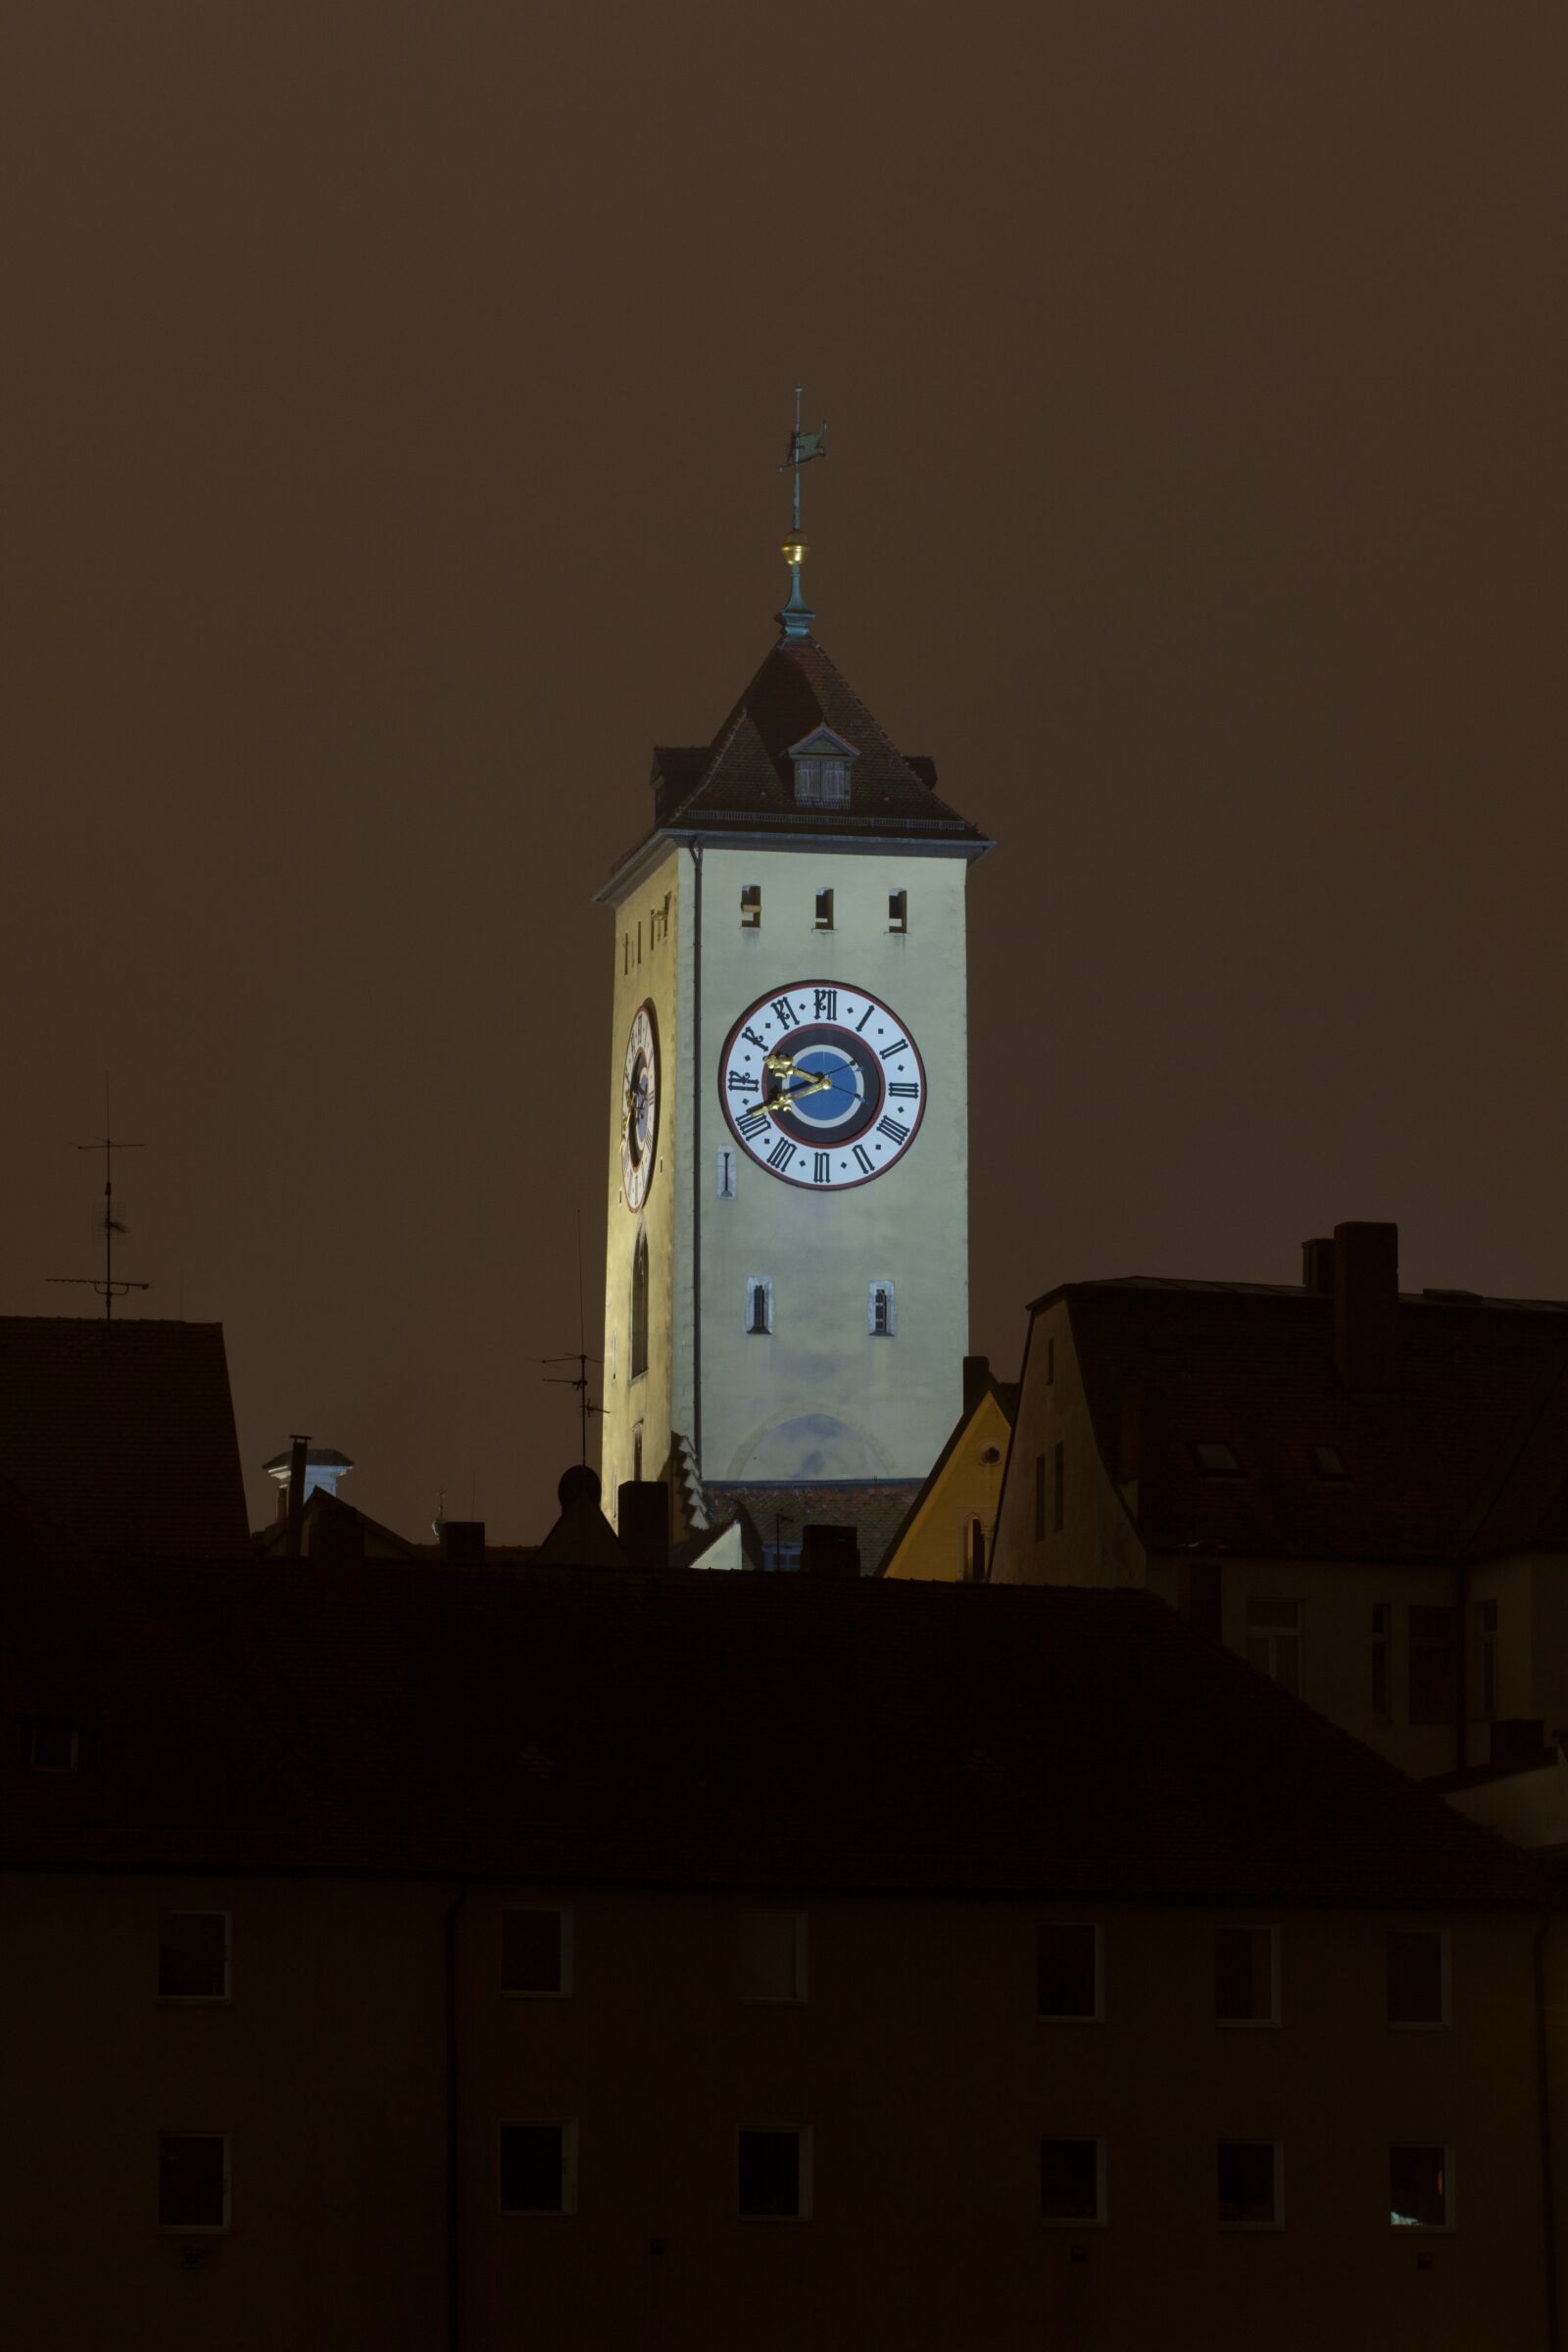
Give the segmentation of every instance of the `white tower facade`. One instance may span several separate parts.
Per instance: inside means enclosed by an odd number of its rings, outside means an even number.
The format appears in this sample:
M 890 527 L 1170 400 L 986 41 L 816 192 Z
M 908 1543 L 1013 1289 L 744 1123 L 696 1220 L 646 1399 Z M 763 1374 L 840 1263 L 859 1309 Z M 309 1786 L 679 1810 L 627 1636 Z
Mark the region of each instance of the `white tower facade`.
M 967 1091 L 965 877 L 989 841 L 937 797 L 932 763 L 900 756 L 803 623 L 800 606 L 710 746 L 655 752 L 653 827 L 599 893 L 617 914 L 610 1073 L 603 1459 L 607 1507 L 626 1478 L 669 1478 L 684 1525 L 703 1524 L 715 1503 L 787 1489 L 836 1489 L 923 1479 L 958 1416 L 967 1334 Z

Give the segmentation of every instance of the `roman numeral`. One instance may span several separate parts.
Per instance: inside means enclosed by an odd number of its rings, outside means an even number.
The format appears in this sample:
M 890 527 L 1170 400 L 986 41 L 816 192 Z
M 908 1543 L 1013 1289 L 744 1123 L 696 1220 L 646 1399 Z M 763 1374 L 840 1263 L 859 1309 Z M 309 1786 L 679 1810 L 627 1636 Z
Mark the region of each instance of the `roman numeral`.
M 813 1154 L 813 1182 L 820 1184 L 830 1181 L 830 1153 L 819 1152 Z
M 901 1143 L 906 1140 L 910 1132 L 910 1128 L 899 1122 L 888 1115 L 878 1122 L 877 1131 L 888 1136 L 894 1143 Z
M 775 1149 L 768 1156 L 768 1164 L 773 1168 L 782 1170 L 790 1163 L 795 1152 L 795 1146 L 788 1137 L 781 1138 Z
M 912 1098 L 917 1097 L 919 1090 L 915 1082 L 898 1082 L 890 1084 L 887 1090 L 890 1097 L 904 1097 Z
M 731 1092 L 754 1092 L 759 1091 L 760 1083 L 759 1079 L 732 1070 L 728 1075 L 727 1084 Z
M 838 993 L 836 989 L 818 989 L 814 991 L 813 1009 L 815 1018 L 837 1021 L 837 997 Z
M 862 1032 L 876 1007 L 873 1004 L 868 1004 L 860 1021 L 856 1025 L 858 1034 Z
M 863 1172 L 868 1175 L 873 1172 L 873 1161 L 862 1146 L 857 1144 L 854 1148 L 854 1155 Z
M 799 1024 L 800 1017 L 797 1013 L 789 997 L 785 996 L 772 1001 L 771 1008 L 782 1027 L 789 1028 Z
M 907 1040 L 901 1037 L 894 1043 L 880 1049 L 881 1058 L 888 1058 L 898 1054 L 907 1050 Z
M 771 1121 L 767 1113 L 754 1108 L 739 1120 L 739 1132 L 748 1143 L 756 1142 L 759 1137 L 769 1130 Z
M 767 1049 L 763 1040 L 752 1027 L 748 1026 L 742 1030 L 742 1038 L 760 1051 L 765 1053 Z

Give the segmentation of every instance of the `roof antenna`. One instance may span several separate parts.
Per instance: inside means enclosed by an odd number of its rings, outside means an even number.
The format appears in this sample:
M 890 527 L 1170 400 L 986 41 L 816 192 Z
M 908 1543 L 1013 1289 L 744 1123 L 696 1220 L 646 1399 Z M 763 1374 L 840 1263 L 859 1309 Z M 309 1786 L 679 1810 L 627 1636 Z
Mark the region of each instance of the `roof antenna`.
M 599 1365 L 602 1359 L 591 1358 L 586 1354 L 581 1221 L 580 1206 L 576 1216 L 578 1303 L 579 1309 L 579 1350 L 574 1353 L 539 1360 L 548 1365 L 564 1362 L 574 1362 L 578 1368 L 574 1375 L 560 1375 L 546 1372 L 542 1377 L 546 1385 L 568 1385 L 577 1391 L 579 1399 L 581 1462 L 586 1468 L 588 1456 L 588 1425 L 590 1416 L 596 1413 L 603 1415 L 605 1407 L 590 1402 L 588 1369 L 590 1363 Z
M 781 550 L 791 570 L 790 598 L 778 615 L 785 640 L 808 640 L 815 616 L 802 595 L 801 570 L 808 549 L 802 530 L 801 498 L 801 466 L 814 458 L 825 457 L 825 421 L 816 429 L 803 432 L 801 421 L 802 385 L 797 384 L 795 391 L 795 417 L 788 455 L 779 471 L 793 469 L 792 529 Z
M 113 1150 L 143 1149 L 144 1144 L 120 1142 L 108 1133 L 108 1108 L 106 1085 L 106 1135 L 95 1142 L 75 1145 L 78 1151 L 103 1151 L 105 1157 L 104 1206 L 100 1222 L 104 1240 L 104 1270 L 101 1277 L 49 1277 L 50 1283 L 89 1287 L 104 1299 L 106 1320 L 112 1320 L 114 1301 L 131 1292 L 144 1292 L 151 1287 L 150 1283 L 114 1277 L 113 1254 L 115 1237 L 125 1233 L 128 1228 L 115 1214 L 112 1169 Z

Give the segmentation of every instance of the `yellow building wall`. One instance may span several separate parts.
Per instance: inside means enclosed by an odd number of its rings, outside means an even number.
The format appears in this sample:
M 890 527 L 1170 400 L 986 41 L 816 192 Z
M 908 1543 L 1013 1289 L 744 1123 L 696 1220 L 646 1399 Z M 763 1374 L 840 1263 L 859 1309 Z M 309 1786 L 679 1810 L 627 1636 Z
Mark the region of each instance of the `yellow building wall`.
M 1126 1502 L 1102 1465 L 1078 1364 L 1067 1300 L 1061 1299 L 1032 1318 L 997 1532 L 991 1581 L 999 1583 L 1046 1583 L 1102 1588 L 1141 1587 L 1150 1582 L 1145 1552 L 1130 1512 L 1136 1505 L 1136 1485 L 1130 1487 Z M 1038 1524 L 1036 1464 L 1045 1464 L 1046 1504 L 1044 1529 Z M 1056 1527 L 1056 1447 L 1061 1446 L 1062 1526 Z
M 888 1578 L 932 1581 L 963 1581 L 969 1571 L 969 1536 L 972 1520 L 980 1519 L 988 1559 L 1011 1430 L 995 1394 L 986 1392 L 953 1451 L 915 1511 L 884 1572 Z

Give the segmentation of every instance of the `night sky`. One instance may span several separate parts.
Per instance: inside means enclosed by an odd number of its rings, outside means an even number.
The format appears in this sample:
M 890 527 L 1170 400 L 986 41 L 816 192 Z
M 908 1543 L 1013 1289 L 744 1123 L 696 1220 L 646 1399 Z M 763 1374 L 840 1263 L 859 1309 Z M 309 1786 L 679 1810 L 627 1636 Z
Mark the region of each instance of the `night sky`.
M 68 1146 L 114 1128 L 150 1146 L 124 1161 L 125 1270 L 154 1280 L 143 1311 L 223 1321 L 254 1510 L 269 1507 L 256 1467 L 300 1428 L 357 1458 L 345 1495 L 408 1533 L 471 1510 L 502 1540 L 536 1540 L 577 1438 L 571 1392 L 540 1386 L 541 1357 L 578 1345 L 574 1221 L 580 1209 L 589 1347 L 599 1334 L 612 921 L 590 893 L 647 823 L 650 745 L 709 739 L 773 638 L 792 383 L 832 453 L 804 476 L 818 636 L 901 749 L 936 757 L 942 793 L 1000 841 L 971 879 L 972 1345 L 1015 1366 L 1026 1298 L 1066 1278 L 1138 1272 L 1292 1282 L 1301 1238 L 1350 1216 L 1399 1220 L 1403 1282 L 1567 1297 L 1564 297 L 1568 17 L 1551 7 L 1074 0 L 1074 5 L 586 6 L 14 0 L 0 43 L 5 699 L 3 1312 L 91 1311 L 44 1276 L 92 1269 L 100 1168 Z

